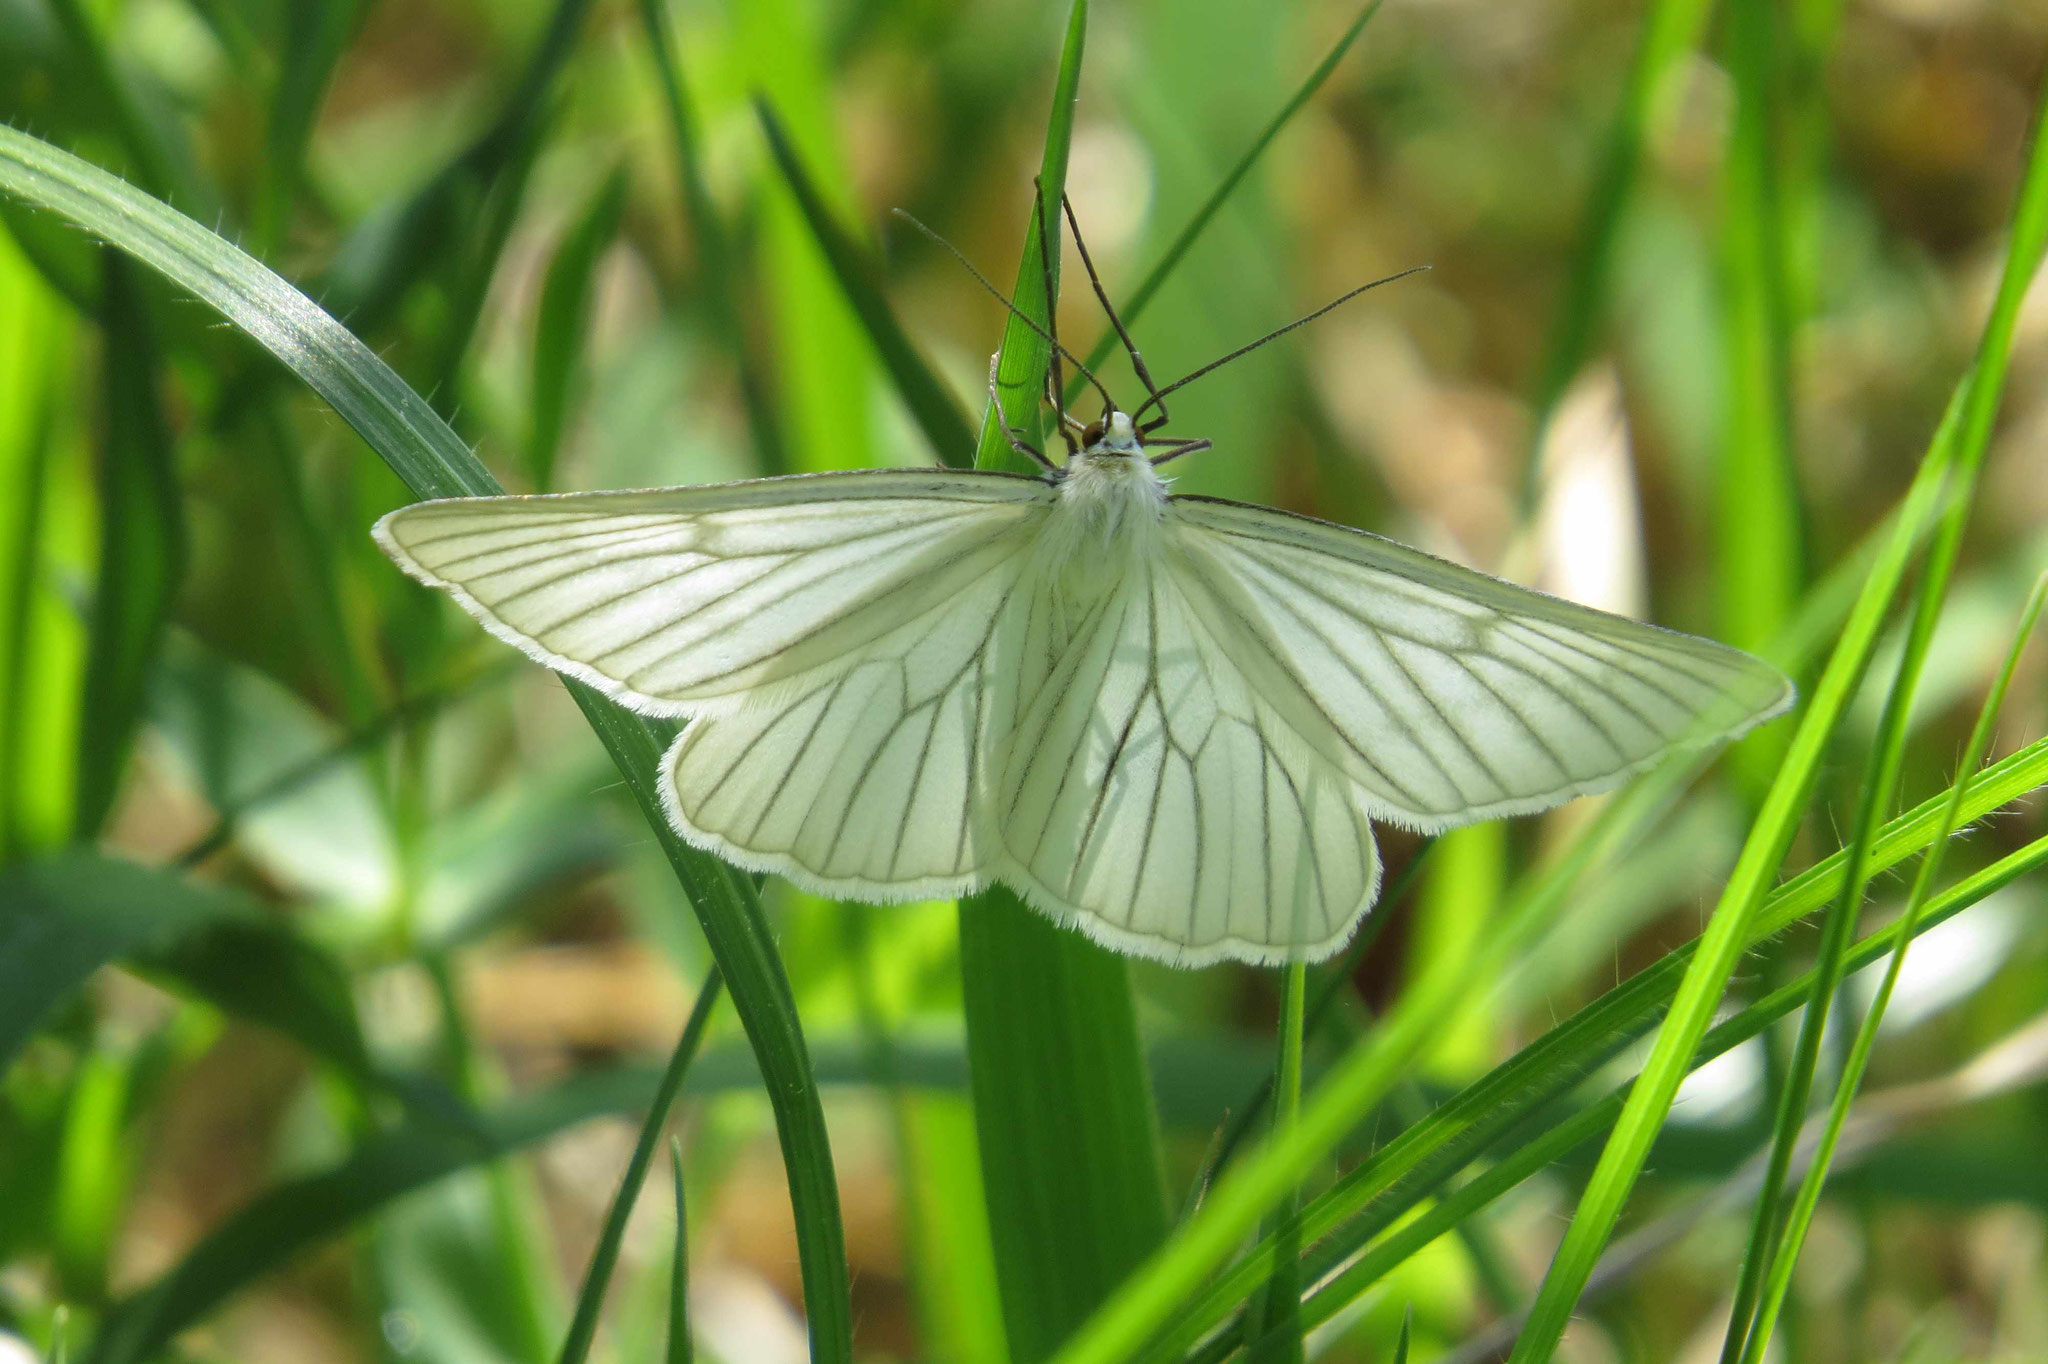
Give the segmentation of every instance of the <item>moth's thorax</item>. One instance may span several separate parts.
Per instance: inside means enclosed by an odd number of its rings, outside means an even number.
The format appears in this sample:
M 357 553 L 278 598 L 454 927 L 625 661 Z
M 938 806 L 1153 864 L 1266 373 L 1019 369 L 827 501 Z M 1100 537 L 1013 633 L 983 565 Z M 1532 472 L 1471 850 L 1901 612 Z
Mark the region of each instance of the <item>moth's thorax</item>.
M 1062 606 L 1078 611 L 1157 552 L 1157 541 L 1168 500 L 1166 486 L 1144 452 L 1129 417 L 1117 411 L 1104 422 L 1099 437 L 1068 461 L 1058 477 L 1058 497 L 1040 545 Z
M 1166 488 L 1145 453 L 1131 418 L 1121 411 L 1109 413 L 1096 439 L 1068 462 L 1060 476 L 1060 500 L 1061 508 L 1108 537 L 1156 524 L 1167 502 Z

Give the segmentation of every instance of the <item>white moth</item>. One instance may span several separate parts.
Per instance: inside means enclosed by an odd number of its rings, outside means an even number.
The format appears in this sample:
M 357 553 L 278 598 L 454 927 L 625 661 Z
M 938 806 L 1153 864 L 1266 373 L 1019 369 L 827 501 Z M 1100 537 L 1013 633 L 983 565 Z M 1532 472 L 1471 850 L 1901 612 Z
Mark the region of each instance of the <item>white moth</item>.
M 1732 648 L 1560 601 L 1357 530 L 1265 508 L 1169 492 L 1131 415 L 1111 409 L 1064 464 L 1040 476 L 943 470 L 850 471 L 658 490 L 456 499 L 407 506 L 377 523 L 375 539 L 407 573 L 450 594 L 496 636 L 642 713 L 690 720 L 664 758 L 660 786 L 670 822 L 689 842 L 817 893 L 874 902 L 957 896 L 999 880 L 1050 916 L 1115 949 L 1184 964 L 1321 958 L 1341 947 L 1375 899 L 1381 875 L 1371 820 L 1427 831 L 1545 808 L 1614 786 L 1675 750 L 1736 736 L 1787 707 L 1791 684 L 1771 666 Z

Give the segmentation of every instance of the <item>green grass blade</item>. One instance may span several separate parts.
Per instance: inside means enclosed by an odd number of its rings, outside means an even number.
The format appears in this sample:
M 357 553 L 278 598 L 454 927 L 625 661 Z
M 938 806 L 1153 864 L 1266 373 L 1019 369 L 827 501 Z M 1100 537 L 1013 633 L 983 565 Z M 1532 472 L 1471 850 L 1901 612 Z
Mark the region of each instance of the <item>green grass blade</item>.
M 1696 44 L 1711 7 L 1704 0 L 1652 0 L 1624 86 L 1621 105 L 1610 128 L 1588 194 L 1578 240 L 1533 396 L 1529 451 L 1539 450 L 1556 405 L 1589 356 L 1607 287 L 1622 219 L 1633 188 L 1660 90 L 1676 66 Z M 1536 485 L 1537 460 L 1529 459 L 1523 489 L 1532 496 Z
M 1070 930 L 1057 927 L 1003 886 L 961 900 L 959 920 L 963 1001 L 990 1226 L 1011 1358 L 1019 1364 L 1042 1361 L 1159 1242 L 1166 1229 L 1164 1190 L 1151 1100 L 1125 962 Z M 1077 0 L 1070 12 L 1040 173 L 1047 210 L 1027 228 L 1014 298 L 1020 311 L 1042 327 L 1051 312 L 1040 252 L 1041 231 L 1053 223 L 1064 181 L 1087 17 L 1087 0 Z M 1006 325 L 998 371 L 1002 405 L 1013 425 L 1035 419 L 1050 348 L 1032 329 L 1013 316 Z M 1019 467 L 990 407 L 975 460 L 980 467 Z
M 128 252 L 204 300 L 279 358 L 338 411 L 420 498 L 502 492 L 471 451 L 413 390 L 347 329 L 265 267 L 192 222 L 87 163 L 10 129 L 0 129 L 0 190 L 50 210 Z M 851 1310 L 835 1180 L 818 1096 L 790 989 L 751 880 L 683 842 L 667 826 L 656 784 L 657 765 L 671 731 L 572 683 L 568 687 L 617 764 L 696 912 L 757 1055 L 778 1124 L 796 1219 L 814 1356 L 823 1361 L 850 1356 Z
M 1029 470 L 1033 467 L 1011 448 L 997 411 L 1036 441 L 1041 430 L 1039 415 L 1051 351 L 1047 341 L 1024 317 L 1041 329 L 1047 327 L 1059 287 L 1061 264 L 1060 204 L 1063 199 L 1088 13 L 1087 0 L 1074 0 L 1069 15 L 1038 178 L 1040 201 L 1025 234 L 1017 280 L 1010 299 L 1021 316 L 1006 319 L 997 366 L 996 389 L 998 400 L 985 411 L 976 451 L 975 467 Z
M 1311 1245 L 1335 1234 L 1329 1255 L 1311 1256 L 1309 1280 L 1403 1216 L 1464 1165 L 1651 1028 L 1675 993 L 1697 948 L 1697 942 L 1683 945 L 1593 1001 L 1388 1142 L 1301 1211 L 1303 1241 Z M 1172 1331 L 1148 1358 L 1173 1357 L 1222 1322 L 1270 1270 L 1270 1239 L 1215 1278 L 1175 1319 Z M 1752 925 L 1751 948 L 1828 903 L 1839 886 L 1847 852 L 1839 852 L 1776 888 Z M 1980 818 L 2048 781 L 2048 741 L 2043 739 L 1987 770 L 1969 793 L 1966 817 Z M 1889 823 L 1874 848 L 1875 865 L 1888 868 L 1928 845 L 1934 835 L 1942 800 L 1935 797 Z
M 147 682 L 185 565 L 185 527 L 172 438 L 158 393 L 160 363 L 132 265 L 118 254 L 108 252 L 102 315 L 105 331 L 105 435 L 99 474 L 100 560 L 91 609 L 84 709 L 91 722 L 81 728 L 74 837 L 92 840 L 111 812 L 144 709 Z
M 1989 747 L 2011 680 L 2048 597 L 2048 574 L 2038 581 L 2023 611 L 2011 650 L 1983 705 L 1958 767 L 1958 777 L 1942 811 L 1939 834 L 1923 857 L 1896 930 L 1897 944 L 1852 1045 L 1816 1150 L 1770 1261 L 1768 1277 L 1741 1358 L 1759 1362 L 1770 1340 L 1789 1288 L 1799 1252 L 1827 1179 L 1828 1170 L 1877 1039 L 1878 1030 L 1904 964 L 1906 952 L 1926 909 L 1950 837 L 1962 822 L 1962 805 L 1973 776 Z
M 699 270 L 718 335 L 734 360 L 740 394 L 756 456 L 765 474 L 781 474 L 791 469 L 768 386 L 742 328 L 737 285 L 738 270 L 734 248 L 705 181 L 700 141 L 676 46 L 666 0 L 640 0 L 639 11 L 664 94 L 664 110 L 675 149 L 683 212 L 696 247 Z
M 617 233 L 627 186 L 623 170 L 613 170 L 565 234 L 546 273 L 537 312 L 531 367 L 530 431 L 526 454 L 528 474 L 536 491 L 547 492 L 553 489 L 555 464 L 585 349 L 596 265 Z
M 331 78 L 364 14 L 361 0 L 335 0 L 331 3 L 288 7 L 286 14 L 285 50 L 269 108 L 265 155 L 251 223 L 250 250 L 260 258 L 271 255 L 283 237 L 303 177 L 307 147 Z
M 1323 86 L 1377 12 L 1383 0 L 1370 0 L 1343 32 L 1182 227 L 1118 310 L 1127 327 L 1134 324 L 1279 134 Z M 1119 344 L 1114 332 L 1106 332 L 1087 357 L 1088 367 L 1097 372 Z M 1066 395 L 1070 401 L 1085 387 L 1085 380 L 1077 375 L 1069 377 Z
M 756 101 L 756 111 L 774 159 L 795 198 L 802 216 L 904 403 L 939 462 L 956 467 L 970 466 L 975 437 L 964 413 L 907 336 L 880 287 L 870 254 L 837 220 L 817 188 L 771 106 L 763 99 Z
M 642 1188 L 661 1135 L 688 1070 L 699 1049 L 723 983 L 715 966 L 701 985 L 695 1003 L 654 1094 L 622 1182 L 610 1205 L 559 1357 L 562 1364 L 583 1364 L 594 1340 L 607 1289 L 616 1264 L 628 1220 Z M 680 1155 L 675 1155 L 678 1207 L 678 1265 L 684 1265 Z
M 689 1325 L 688 1302 L 688 1229 L 685 1182 L 680 1139 L 671 1139 L 671 1170 L 676 1228 L 669 1283 L 666 1364 L 693 1364 L 694 1348 Z

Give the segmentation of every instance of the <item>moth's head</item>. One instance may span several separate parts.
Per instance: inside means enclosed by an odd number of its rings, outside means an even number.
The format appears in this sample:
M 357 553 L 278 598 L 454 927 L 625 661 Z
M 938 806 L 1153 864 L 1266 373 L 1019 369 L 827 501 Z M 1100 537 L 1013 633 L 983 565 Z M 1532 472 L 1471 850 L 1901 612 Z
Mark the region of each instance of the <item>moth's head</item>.
M 1142 453 L 1142 436 L 1129 414 L 1112 408 L 1101 417 L 1085 426 L 1082 437 L 1084 453 L 1099 456 L 1138 455 Z

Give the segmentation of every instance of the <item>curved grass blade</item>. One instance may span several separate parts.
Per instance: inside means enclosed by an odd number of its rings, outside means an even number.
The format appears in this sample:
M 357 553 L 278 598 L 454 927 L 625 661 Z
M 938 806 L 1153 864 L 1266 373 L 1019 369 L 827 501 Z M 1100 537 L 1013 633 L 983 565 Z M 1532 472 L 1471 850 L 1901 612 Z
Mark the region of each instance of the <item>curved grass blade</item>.
M 723 982 L 715 966 L 702 983 L 694 1005 L 652 1099 L 628 1167 L 608 1211 L 581 1290 L 572 1322 L 560 1355 L 561 1364 L 581 1364 L 587 1358 L 630 1215 L 642 1187 L 661 1134 L 691 1063 L 698 1051 Z M 684 1262 L 680 1152 L 674 1157 L 678 1206 L 677 1261 L 680 1286 Z M 678 1334 L 672 1325 L 671 1340 Z M 686 1328 L 680 1333 L 687 1342 Z
M 425 402 L 354 335 L 282 279 L 216 236 L 96 167 L 13 130 L 0 127 L 0 190 L 52 211 L 128 252 L 208 303 L 278 357 L 337 410 L 419 497 L 485 495 L 503 491 L 475 456 Z M 669 829 L 656 786 L 657 765 L 671 730 L 613 705 L 589 689 L 570 682 L 568 688 L 612 756 L 697 914 L 761 1064 L 789 1175 L 814 1355 L 824 1361 L 850 1357 L 851 1309 L 836 1186 L 819 1099 L 788 983 L 751 881 L 684 842 Z
M 869 254 L 836 219 L 803 164 L 800 156 L 766 97 L 756 97 L 755 109 L 774 159 L 822 253 L 904 403 L 940 462 L 953 467 L 970 467 L 975 435 L 958 405 L 910 341 L 877 282 L 875 269 Z

